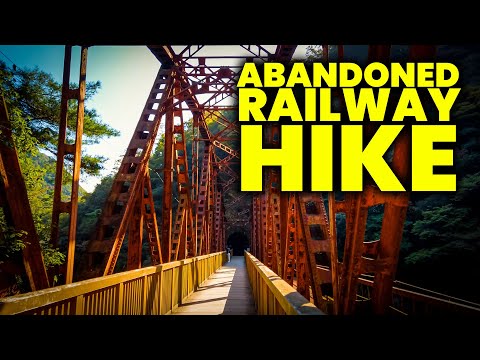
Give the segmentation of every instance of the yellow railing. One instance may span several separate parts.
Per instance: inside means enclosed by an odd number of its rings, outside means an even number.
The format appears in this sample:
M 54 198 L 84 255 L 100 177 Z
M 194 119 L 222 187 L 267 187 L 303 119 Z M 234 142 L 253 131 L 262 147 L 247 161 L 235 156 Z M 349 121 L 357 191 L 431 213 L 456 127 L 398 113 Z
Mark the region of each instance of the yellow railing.
M 271 270 L 252 255 L 245 251 L 245 257 L 249 279 L 257 309 L 258 315 L 324 315 L 324 313 L 317 308 L 291 286 Z
M 216 253 L 125 272 L 28 293 L 22 294 L 0 299 L 0 315 L 15 314 L 71 315 L 158 315 L 169 314 L 205 280 L 226 261 L 226 252 Z

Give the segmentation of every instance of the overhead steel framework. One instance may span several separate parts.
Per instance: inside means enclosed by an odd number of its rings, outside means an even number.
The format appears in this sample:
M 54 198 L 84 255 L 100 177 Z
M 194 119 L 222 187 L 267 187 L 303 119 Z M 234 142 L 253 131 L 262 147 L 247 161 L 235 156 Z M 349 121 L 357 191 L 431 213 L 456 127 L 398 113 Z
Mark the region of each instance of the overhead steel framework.
M 113 273 L 125 237 L 128 233 L 128 268 L 132 269 L 138 263 L 139 249 L 144 233 L 143 218 L 150 216 L 155 220 L 155 211 L 152 200 L 139 206 L 148 176 L 148 163 L 162 119 L 165 127 L 163 179 L 163 192 L 160 230 L 147 224 L 146 231 L 150 245 L 152 264 L 177 260 L 223 250 L 225 246 L 223 193 L 239 178 L 232 166 L 239 158 L 238 150 L 229 145 L 229 140 L 235 140 L 238 130 L 236 122 L 228 119 L 222 111 L 235 109 L 237 96 L 235 87 L 242 61 L 266 61 L 290 59 L 297 46 L 278 46 L 273 54 L 260 45 L 240 45 L 247 55 L 235 56 L 201 56 L 203 45 L 188 45 L 176 53 L 173 47 L 152 45 L 148 47 L 160 62 L 161 66 L 151 90 L 97 225 L 97 229 L 88 245 L 87 256 L 81 264 L 78 279 L 84 279 Z M 188 164 L 184 120 L 184 112 L 190 112 L 193 119 L 192 130 L 193 136 L 192 163 Z M 224 127 L 213 135 L 207 121 L 214 121 Z M 177 184 L 178 202 L 175 213 L 172 198 L 175 183 Z M 217 63 L 235 60 L 238 64 L 229 66 Z M 219 157 L 217 149 L 224 155 Z

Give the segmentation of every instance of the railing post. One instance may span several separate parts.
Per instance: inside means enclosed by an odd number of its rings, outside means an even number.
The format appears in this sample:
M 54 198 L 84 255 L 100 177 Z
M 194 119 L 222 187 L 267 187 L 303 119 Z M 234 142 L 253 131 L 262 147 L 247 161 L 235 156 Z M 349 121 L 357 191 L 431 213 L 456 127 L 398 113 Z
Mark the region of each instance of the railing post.
M 142 314 L 145 315 L 146 315 L 147 311 L 147 277 L 145 274 L 142 279 Z
M 164 271 L 162 266 L 161 270 L 158 275 L 159 279 L 158 280 L 158 287 L 157 291 L 158 295 L 158 314 L 161 315 L 162 315 L 162 296 L 163 278 L 163 273 Z
M 173 296 L 174 292 L 174 268 L 172 268 L 170 269 L 172 273 L 171 278 L 171 291 L 170 296 L 171 294 L 170 308 L 171 314 L 173 314 L 174 302 Z
M 84 295 L 80 295 L 76 297 L 75 312 L 76 315 L 84 315 Z
M 124 283 L 119 283 L 118 286 L 117 310 L 117 314 L 120 315 L 124 314 L 123 313 L 123 306 L 124 288 Z
M 193 258 L 192 261 L 192 266 L 193 284 L 193 290 L 194 292 L 197 288 L 197 262 L 195 258 Z
M 187 286 L 187 290 L 188 292 L 188 278 L 184 280 L 184 272 L 183 270 L 185 265 L 185 261 L 183 260 L 180 261 L 179 272 L 179 305 L 183 304 L 184 292 L 184 285 L 186 285 Z

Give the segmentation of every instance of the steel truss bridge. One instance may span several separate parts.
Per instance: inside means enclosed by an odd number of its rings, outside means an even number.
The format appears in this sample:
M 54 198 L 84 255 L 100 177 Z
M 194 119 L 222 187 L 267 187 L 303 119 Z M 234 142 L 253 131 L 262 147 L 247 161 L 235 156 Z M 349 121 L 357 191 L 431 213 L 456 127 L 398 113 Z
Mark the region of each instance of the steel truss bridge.
M 407 314 L 423 312 L 478 312 L 480 305 L 395 281 L 395 275 L 409 197 L 408 193 L 382 193 L 374 185 L 367 185 L 364 192 L 342 194 L 340 198 L 333 193 L 283 193 L 279 191 L 279 171 L 273 168 L 265 168 L 264 192 L 237 196 L 228 204 L 224 203 L 225 196 L 238 179 L 239 150 L 233 145 L 239 134 L 239 123 L 227 115 L 228 111 L 237 111 L 236 81 L 244 61 L 289 63 L 297 45 L 264 46 L 260 45 L 239 45 L 242 55 L 229 54 L 205 55 L 205 45 L 175 46 L 150 44 L 149 49 L 161 64 L 96 226 L 83 256 L 75 259 L 77 217 L 88 47 L 81 47 L 79 88 L 70 89 L 71 46 L 65 46 L 65 55 L 51 233 L 51 244 L 58 247 L 60 215 L 67 214 L 69 221 L 67 261 L 65 267 L 46 271 L 11 133 L 8 111 L 2 99 L 0 113 L 3 140 L 0 144 L 0 201 L 8 226 L 25 231 L 24 240 L 28 245 L 22 251 L 22 263 L 10 264 L 12 269 L 28 279 L 31 292 L 0 299 L 0 314 L 173 314 L 218 271 L 244 273 L 250 284 L 255 312 L 259 314 L 323 314 L 386 313 Z M 157 222 L 150 175 L 149 160 L 162 122 L 165 130 L 161 221 Z M 241 261 L 237 258 L 229 268 L 226 252 L 226 228 L 238 226 L 249 229 L 250 250 Z M 396 141 L 391 166 L 400 179 L 408 177 L 409 139 L 404 137 Z M 368 209 L 383 203 L 383 221 L 379 239 L 365 242 Z M 435 53 L 434 46 L 409 46 L 409 61 L 433 60 Z M 73 162 L 72 185 L 69 200 L 62 199 L 62 181 L 66 157 Z M 389 62 L 390 45 L 370 45 L 367 61 Z M 338 249 L 336 216 L 345 213 L 346 234 L 342 254 Z M 235 219 L 225 217 L 225 208 L 239 203 L 242 198 L 252 201 L 250 207 L 243 209 Z M 279 145 L 279 126 L 265 127 L 265 142 L 273 146 Z M 115 271 L 122 245 L 127 245 L 127 271 Z M 192 137 L 191 160 L 187 155 L 186 121 L 192 119 Z M 150 266 L 142 268 L 142 242 L 148 242 Z M 76 121 L 75 142 L 67 141 L 67 121 Z M 78 102 L 76 119 L 67 119 L 68 101 Z M 51 287 L 53 274 L 63 274 L 64 284 Z M 328 45 L 323 45 L 323 61 L 329 61 Z M 369 122 L 365 131 L 373 135 L 376 125 Z M 343 60 L 343 46 L 338 45 L 338 61 Z M 213 121 L 220 130 L 211 131 Z M 228 286 L 235 287 L 235 277 Z M 8 274 L 4 265 L 2 275 Z

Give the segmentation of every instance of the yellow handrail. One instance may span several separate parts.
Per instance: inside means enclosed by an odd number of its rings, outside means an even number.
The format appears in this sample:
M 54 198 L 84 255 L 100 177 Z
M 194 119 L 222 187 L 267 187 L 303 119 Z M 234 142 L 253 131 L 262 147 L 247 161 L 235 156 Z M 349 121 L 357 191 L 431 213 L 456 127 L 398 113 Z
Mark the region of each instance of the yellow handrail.
M 219 252 L 197 257 L 115 274 L 103 277 L 78 282 L 0 299 L 0 315 L 17 314 L 68 315 L 156 315 L 171 314 L 201 283 L 226 262 L 226 252 Z
M 291 286 L 247 251 L 245 251 L 245 257 L 249 279 L 252 287 L 253 296 L 257 307 L 257 314 L 262 315 L 324 315 L 324 313 L 311 303 Z

